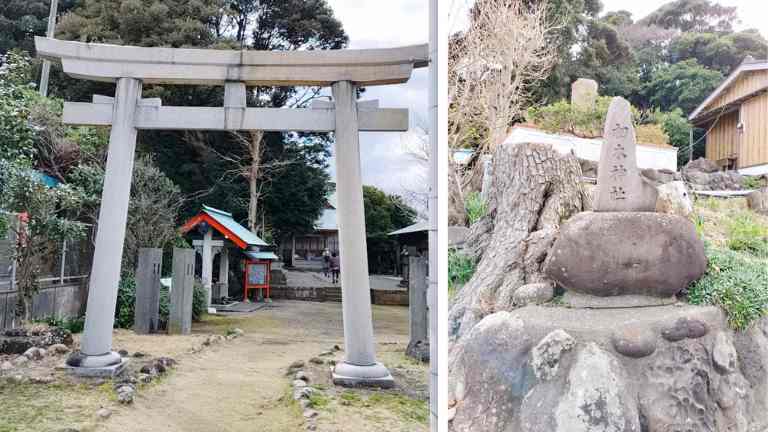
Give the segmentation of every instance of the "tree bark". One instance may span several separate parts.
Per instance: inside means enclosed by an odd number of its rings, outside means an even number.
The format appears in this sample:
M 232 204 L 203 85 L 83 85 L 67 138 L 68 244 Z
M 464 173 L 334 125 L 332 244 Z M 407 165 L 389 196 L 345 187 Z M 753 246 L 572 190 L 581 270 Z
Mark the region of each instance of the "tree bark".
M 512 297 L 517 288 L 527 284 L 548 281 L 542 272 L 543 263 L 559 229 L 560 223 L 589 205 L 589 199 L 580 183 L 581 171 L 578 161 L 573 155 L 562 155 L 547 145 L 537 144 L 497 145 L 494 156 L 487 214 L 471 227 L 467 243 L 479 261 L 473 277 L 459 292 L 449 314 L 450 339 L 457 340 L 484 317 L 494 312 L 514 308 Z
M 249 180 L 249 196 L 248 219 L 248 227 L 251 232 L 257 233 L 258 211 L 258 205 L 260 194 L 261 161 L 262 157 L 261 145 L 264 133 L 263 131 L 250 131 L 251 140 L 249 148 L 251 161 L 248 178 Z

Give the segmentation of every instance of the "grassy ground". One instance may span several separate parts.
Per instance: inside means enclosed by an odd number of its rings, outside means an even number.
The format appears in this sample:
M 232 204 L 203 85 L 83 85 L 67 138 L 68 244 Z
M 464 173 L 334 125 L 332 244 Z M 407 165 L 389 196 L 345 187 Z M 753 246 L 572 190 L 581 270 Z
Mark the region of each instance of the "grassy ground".
M 133 406 L 117 405 L 110 382 L 69 382 L 60 370 L 56 372 L 57 383 L 49 385 L 19 384 L 10 385 L 0 378 L 0 432 L 38 432 L 74 430 L 85 432 L 112 431 L 116 432 L 147 431 L 179 432 L 240 431 L 288 432 L 305 430 L 305 422 L 298 404 L 286 395 L 293 377 L 286 375 L 287 365 L 297 360 L 305 361 L 336 345 L 343 346 L 340 303 L 276 301 L 271 308 L 235 317 L 210 316 L 193 327 L 194 334 L 189 336 L 138 336 L 129 331 L 116 331 L 114 348 L 139 351 L 156 356 L 168 355 L 179 360 L 179 367 L 159 382 L 140 388 Z M 338 389 L 331 385 L 328 366 L 318 366 L 310 384 L 326 387 L 324 399 L 318 405 L 317 431 L 424 431 L 428 430 L 427 385 L 427 366 L 413 362 L 403 355 L 407 340 L 407 308 L 374 306 L 374 323 L 379 359 L 389 367 L 397 383 L 397 388 L 387 391 Z M 246 331 L 243 337 L 211 346 L 192 354 L 209 334 L 223 334 L 236 327 Z M 99 419 L 96 413 L 103 406 L 114 411 L 108 420 Z M 354 403 L 343 402 L 342 396 L 355 399 Z M 335 356 L 339 361 L 344 357 L 341 351 Z
M 724 309 L 733 328 L 743 330 L 765 315 L 768 307 L 768 216 L 758 214 L 747 209 L 745 199 L 723 199 L 707 198 L 698 200 L 695 204 L 695 224 L 707 247 L 708 265 L 707 274 L 688 288 L 688 300 L 694 304 L 710 304 L 717 305 Z

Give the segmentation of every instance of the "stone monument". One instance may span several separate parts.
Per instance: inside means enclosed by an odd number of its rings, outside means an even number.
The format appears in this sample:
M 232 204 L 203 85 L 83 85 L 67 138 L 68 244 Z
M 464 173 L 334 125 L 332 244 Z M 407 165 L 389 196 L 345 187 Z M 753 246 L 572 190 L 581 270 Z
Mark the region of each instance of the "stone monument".
M 592 79 L 580 78 L 572 83 L 571 94 L 571 102 L 572 106 L 585 110 L 589 110 L 594 109 L 598 95 L 598 83 Z
M 705 273 L 706 265 L 703 243 L 691 222 L 679 216 L 655 213 L 658 190 L 641 176 L 636 163 L 636 141 L 629 102 L 617 96 L 611 103 L 607 116 L 598 174 L 597 195 L 594 211 L 577 214 L 564 224 L 545 265 L 545 273 L 567 290 L 564 301 L 576 307 L 618 307 L 660 305 L 675 302 L 675 294 Z
M 515 306 L 486 315 L 450 347 L 448 394 L 452 432 L 726 432 L 768 431 L 768 318 L 762 318 L 744 331 L 733 331 L 721 307 L 670 303 L 676 301 L 675 295 L 704 273 L 706 261 L 702 243 L 690 221 L 682 217 L 653 213 L 652 192 L 640 183 L 634 161 L 634 133 L 626 101 L 616 97 L 609 112 L 598 187 L 601 200 L 594 212 L 579 213 L 564 222 L 544 264 L 546 275 L 567 290 L 562 304 Z
M 159 317 L 160 282 L 162 266 L 162 249 L 158 248 L 141 248 L 139 251 L 137 268 L 136 273 L 136 286 L 134 324 L 133 328 L 135 333 L 140 334 L 144 334 L 155 333 L 158 329 Z

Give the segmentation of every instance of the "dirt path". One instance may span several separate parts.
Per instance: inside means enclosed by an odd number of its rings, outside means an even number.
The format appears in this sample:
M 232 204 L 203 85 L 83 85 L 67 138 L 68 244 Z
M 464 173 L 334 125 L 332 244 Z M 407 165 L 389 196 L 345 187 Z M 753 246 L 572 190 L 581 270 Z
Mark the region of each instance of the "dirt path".
M 273 307 L 245 316 L 220 318 L 214 317 L 195 327 L 194 332 L 223 334 L 229 328 L 239 327 L 247 333 L 241 338 L 208 348 L 201 353 L 180 357 L 180 364 L 176 371 L 161 383 L 141 391 L 132 406 L 118 409 L 108 420 L 100 424 L 96 431 L 130 432 L 135 431 L 172 432 L 249 431 L 305 431 L 304 420 L 298 407 L 288 395 L 290 378 L 285 376 L 286 366 L 296 360 L 307 360 L 335 345 L 343 345 L 340 303 L 274 302 Z M 358 395 L 344 392 L 345 397 L 364 402 L 337 404 L 333 399 L 326 401 L 317 422 L 319 431 L 371 431 L 383 429 L 409 431 L 426 430 L 426 426 L 402 418 L 397 411 L 388 413 L 386 407 L 402 405 L 401 400 L 387 405 L 377 396 L 375 406 L 365 401 L 372 394 L 364 392 Z M 413 373 L 414 366 L 406 361 L 400 352 L 407 341 L 407 309 L 400 307 L 374 307 L 375 330 L 381 356 L 394 366 L 396 376 L 402 369 Z M 416 373 L 422 372 L 417 365 Z

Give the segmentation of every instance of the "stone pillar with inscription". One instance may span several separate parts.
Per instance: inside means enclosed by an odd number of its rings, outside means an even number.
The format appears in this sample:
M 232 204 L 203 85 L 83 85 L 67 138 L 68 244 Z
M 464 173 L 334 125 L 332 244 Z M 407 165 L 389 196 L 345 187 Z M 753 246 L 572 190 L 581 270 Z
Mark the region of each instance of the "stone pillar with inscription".
M 552 248 L 545 264 L 545 274 L 567 290 L 563 301 L 575 307 L 604 308 L 661 305 L 674 303 L 679 292 L 704 274 L 706 266 L 703 244 L 691 222 L 679 216 L 655 213 L 658 190 L 640 175 L 636 159 L 636 140 L 630 104 L 618 96 L 612 100 L 606 119 L 598 175 L 597 194 L 593 212 L 583 212 L 572 217 L 562 225 L 560 234 Z
M 596 212 L 617 211 L 631 211 L 650 212 L 655 211 L 658 194 L 657 188 L 645 180 L 641 175 L 637 165 L 636 137 L 632 121 L 631 105 L 624 98 L 616 97 L 611 102 L 607 116 L 603 135 L 604 139 L 598 170 L 598 187 L 594 208 Z

